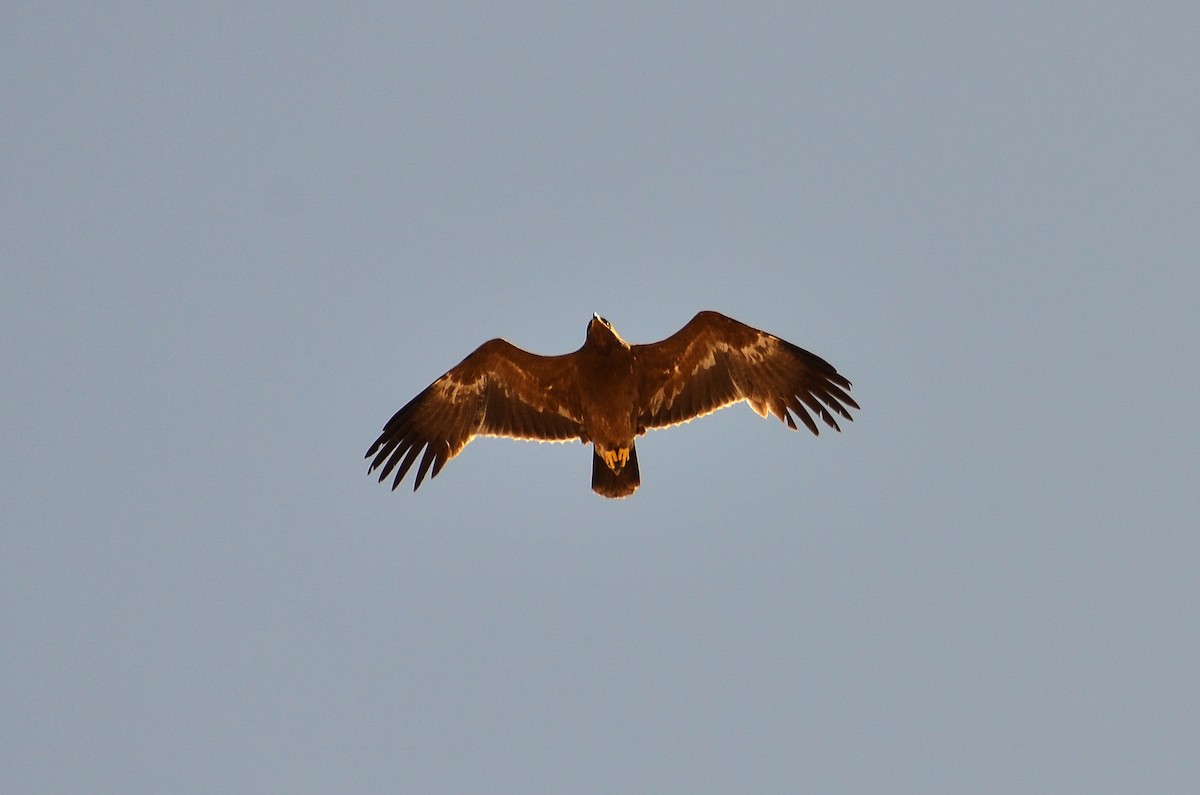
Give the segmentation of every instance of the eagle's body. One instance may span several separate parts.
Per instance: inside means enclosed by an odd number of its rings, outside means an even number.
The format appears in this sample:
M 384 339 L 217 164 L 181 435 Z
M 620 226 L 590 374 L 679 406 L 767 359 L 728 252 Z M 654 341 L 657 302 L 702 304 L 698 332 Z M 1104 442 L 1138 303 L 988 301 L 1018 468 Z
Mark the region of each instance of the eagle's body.
M 594 444 L 592 489 L 605 497 L 626 497 L 639 487 L 640 479 L 634 439 L 648 430 L 683 423 L 744 399 L 762 416 L 773 413 L 795 430 L 794 414 L 815 434 L 819 431 L 810 411 L 836 430 L 840 429 L 830 412 L 852 420 L 847 407 L 859 408 L 847 392 L 851 384 L 824 360 L 785 341 L 715 312 L 701 312 L 676 334 L 655 344 L 629 346 L 599 315 L 590 320 L 584 345 L 574 354 L 539 357 L 497 338 L 485 343 L 398 411 L 366 454 L 384 481 L 395 469 L 394 490 L 424 450 L 414 483 L 414 491 L 432 467 L 431 478 L 477 434 L 552 442 L 575 440 Z
M 585 344 L 577 354 L 578 378 L 583 425 L 594 448 L 592 489 L 606 497 L 624 497 L 632 493 L 640 483 L 640 475 L 633 452 L 634 439 L 639 433 L 637 404 L 639 389 L 635 373 L 635 358 L 632 348 L 604 321 L 596 316 L 589 324 Z

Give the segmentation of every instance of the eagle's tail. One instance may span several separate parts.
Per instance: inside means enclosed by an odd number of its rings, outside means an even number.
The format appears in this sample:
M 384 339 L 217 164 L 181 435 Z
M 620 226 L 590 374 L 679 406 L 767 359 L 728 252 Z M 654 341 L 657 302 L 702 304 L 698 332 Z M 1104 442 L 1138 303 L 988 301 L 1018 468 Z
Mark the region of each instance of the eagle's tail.
M 605 463 L 593 446 L 593 459 L 592 486 L 593 491 L 607 498 L 623 498 L 632 494 L 640 484 L 640 475 L 635 448 L 631 443 L 629 459 L 619 474 L 612 471 Z

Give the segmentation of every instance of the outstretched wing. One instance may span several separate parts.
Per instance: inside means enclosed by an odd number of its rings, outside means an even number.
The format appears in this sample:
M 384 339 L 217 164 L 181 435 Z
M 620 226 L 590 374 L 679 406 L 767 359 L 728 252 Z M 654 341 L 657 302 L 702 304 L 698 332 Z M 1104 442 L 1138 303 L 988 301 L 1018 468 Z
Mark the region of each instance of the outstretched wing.
M 810 412 L 821 418 L 829 427 L 839 430 L 834 414 L 852 421 L 848 408 L 860 408 L 847 392 L 852 384 L 823 359 L 790 343 L 718 313 L 709 311 L 699 313 L 676 334 L 658 343 L 632 346 L 640 373 L 639 423 L 645 430 L 683 423 L 743 400 L 764 418 L 770 412 L 796 430 L 795 415 L 816 435 L 819 429 Z
M 368 472 L 380 468 L 379 482 L 383 482 L 395 469 L 394 491 L 424 449 L 414 486 L 415 491 L 432 465 L 431 477 L 435 477 L 447 461 L 457 455 L 475 435 L 483 435 L 552 442 L 580 439 L 583 434 L 574 355 L 540 356 L 520 349 L 503 340 L 495 339 L 485 343 L 400 409 L 387 423 L 365 456 L 373 459 Z

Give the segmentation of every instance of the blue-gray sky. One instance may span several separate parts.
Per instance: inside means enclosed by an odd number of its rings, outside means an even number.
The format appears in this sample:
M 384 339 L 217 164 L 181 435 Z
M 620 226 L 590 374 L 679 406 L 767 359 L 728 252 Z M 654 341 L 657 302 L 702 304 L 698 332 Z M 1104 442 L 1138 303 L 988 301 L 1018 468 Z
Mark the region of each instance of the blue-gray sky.
M 0 258 L 1 635 L 0 790 L 8 792 L 823 792 L 1191 792 L 1200 776 L 1200 440 L 1196 420 L 1200 230 L 1200 12 L 1194 3 L 1132 4 L 191 4 L 28 4 L 9 5 L 0 26 Z M 377 486 L 361 458 L 384 420 L 483 340 L 497 335 L 542 354 L 575 350 L 595 310 L 633 342 L 664 338 L 702 308 L 717 309 L 817 352 L 849 376 L 863 410 L 845 432 L 812 438 L 740 407 L 638 441 L 644 486 L 629 501 L 605 501 L 590 492 L 586 448 L 479 439 L 417 493 Z

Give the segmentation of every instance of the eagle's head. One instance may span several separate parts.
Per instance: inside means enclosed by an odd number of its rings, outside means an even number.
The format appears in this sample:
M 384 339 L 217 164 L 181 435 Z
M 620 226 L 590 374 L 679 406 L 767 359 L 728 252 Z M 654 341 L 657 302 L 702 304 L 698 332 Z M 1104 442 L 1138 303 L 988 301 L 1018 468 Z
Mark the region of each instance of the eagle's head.
M 588 325 L 586 337 L 588 344 L 603 348 L 608 348 L 614 345 L 628 347 L 627 343 L 619 337 L 608 320 L 594 313 Z

